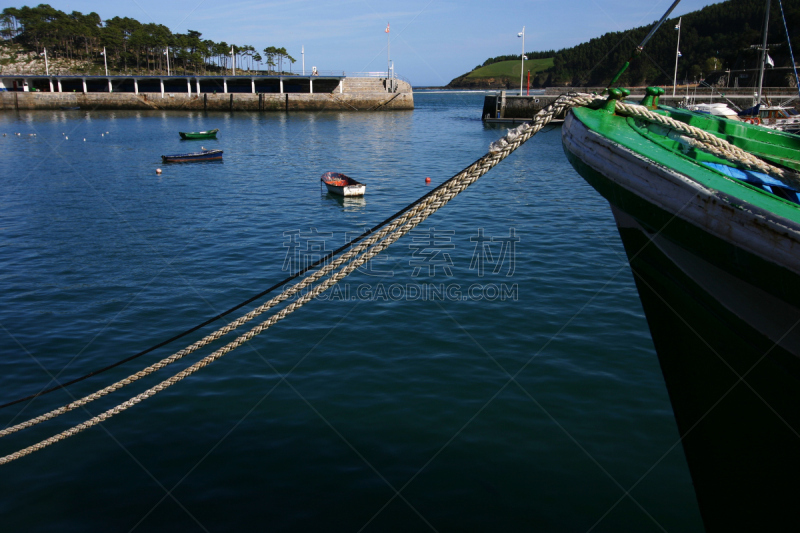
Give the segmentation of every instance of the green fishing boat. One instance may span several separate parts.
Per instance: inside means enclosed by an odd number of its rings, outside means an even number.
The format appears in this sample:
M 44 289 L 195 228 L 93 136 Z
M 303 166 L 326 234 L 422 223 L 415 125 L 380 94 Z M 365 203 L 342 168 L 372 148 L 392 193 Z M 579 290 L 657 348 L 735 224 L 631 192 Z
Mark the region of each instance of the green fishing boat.
M 800 137 L 740 122 L 657 105 L 662 89 L 650 88 L 640 104 L 622 103 L 628 91 L 613 89 L 609 98 L 570 111 L 563 125 L 562 140 L 567 158 L 584 179 L 608 200 L 627 254 L 667 386 L 704 523 L 708 531 L 746 531 L 795 529 L 800 520 L 797 502 L 800 473 L 800 181 Z
M 212 129 L 212 130 L 196 132 L 179 132 L 180 137 L 185 140 L 208 139 L 215 139 L 219 129 Z

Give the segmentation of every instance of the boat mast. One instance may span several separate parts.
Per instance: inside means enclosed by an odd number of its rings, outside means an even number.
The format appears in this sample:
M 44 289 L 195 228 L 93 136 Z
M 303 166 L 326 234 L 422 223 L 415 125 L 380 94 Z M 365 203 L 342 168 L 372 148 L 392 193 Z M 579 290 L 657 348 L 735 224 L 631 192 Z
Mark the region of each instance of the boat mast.
M 631 56 L 628 60 L 612 79 L 608 85 L 604 90 L 603 93 L 607 92 L 617 81 L 629 66 L 631 61 L 642 53 L 644 47 L 654 34 L 660 27 L 669 15 L 675 8 L 681 0 L 675 0 L 673 4 L 669 8 L 662 17 L 655 25 L 648 34 L 634 50 Z
M 761 103 L 764 71 L 767 52 L 767 37 L 770 6 L 770 0 L 766 0 L 766 10 L 763 33 L 763 41 L 761 51 L 760 71 L 759 78 L 759 83 L 756 101 L 755 100 L 754 105 Z
M 786 34 L 793 70 L 796 82 L 796 87 L 800 95 L 800 79 L 798 76 L 796 65 L 791 45 L 788 27 L 786 23 L 785 16 L 782 5 L 782 1 L 778 0 L 782 18 Z M 45 56 L 46 59 L 46 53 Z

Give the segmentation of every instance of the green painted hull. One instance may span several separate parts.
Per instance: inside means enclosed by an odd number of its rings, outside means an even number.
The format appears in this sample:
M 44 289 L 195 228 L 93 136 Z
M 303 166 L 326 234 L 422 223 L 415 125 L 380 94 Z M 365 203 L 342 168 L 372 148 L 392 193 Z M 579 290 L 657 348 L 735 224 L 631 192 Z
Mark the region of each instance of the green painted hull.
M 686 154 L 674 154 L 653 147 L 649 138 L 621 116 L 598 116 L 599 112 L 581 108 L 569 116 L 563 129 L 565 153 L 578 172 L 611 204 L 643 305 L 665 379 L 705 525 L 708 531 L 748 531 L 796 529 L 800 516 L 796 503 L 800 476 L 800 342 L 800 245 L 800 207 L 736 181 L 723 179 L 687 160 Z M 773 140 L 773 153 L 794 155 L 793 138 Z M 706 130 L 739 127 L 723 123 L 707 125 Z M 671 195 L 676 196 L 675 208 L 669 208 Z M 662 190 L 648 196 L 648 187 Z
M 198 132 L 178 132 L 182 139 L 189 140 L 212 139 L 216 139 L 216 135 L 219 129 L 213 129 L 213 130 Z

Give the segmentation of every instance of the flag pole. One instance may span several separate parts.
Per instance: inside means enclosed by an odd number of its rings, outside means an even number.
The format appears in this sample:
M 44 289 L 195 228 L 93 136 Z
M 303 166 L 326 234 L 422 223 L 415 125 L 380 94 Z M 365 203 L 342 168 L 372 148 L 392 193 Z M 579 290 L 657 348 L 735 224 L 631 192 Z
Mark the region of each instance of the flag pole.
M 757 100 L 754 104 L 754 106 L 761 103 L 764 70 L 767 54 L 767 35 L 769 18 L 770 8 L 770 2 L 766 1 L 766 9 L 763 33 L 763 39 L 761 59 L 760 64 L 759 83 L 757 96 Z
M 522 49 L 521 62 L 520 85 L 520 96 L 522 96 L 523 86 L 524 59 L 525 59 L 524 51 L 525 47 L 524 45 L 525 33 L 525 28 L 523 25 L 523 31 L 517 35 L 522 37 Z
M 675 67 L 673 81 L 673 92 L 672 96 L 675 97 L 676 87 L 676 83 L 678 63 L 678 59 L 680 55 L 679 49 L 680 45 L 680 37 L 681 25 L 682 17 L 679 17 L 679 22 L 676 28 L 678 31 L 678 36 L 676 50 L 676 54 Z
M 108 76 L 107 59 L 106 53 L 106 49 L 104 46 L 103 52 L 104 60 L 105 72 L 106 76 Z
M 387 36 L 387 79 L 389 79 L 391 71 L 390 47 L 390 26 L 388 21 L 386 30 Z

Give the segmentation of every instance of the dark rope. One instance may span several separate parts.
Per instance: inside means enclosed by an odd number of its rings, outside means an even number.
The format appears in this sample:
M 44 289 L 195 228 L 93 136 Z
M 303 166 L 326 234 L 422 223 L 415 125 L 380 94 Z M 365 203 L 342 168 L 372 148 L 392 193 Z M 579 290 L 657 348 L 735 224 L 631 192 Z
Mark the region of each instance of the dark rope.
M 243 307 L 262 297 L 324 263 L 376 231 L 415 206 L 456 178 L 461 172 L 447 180 L 407 206 L 337 249 L 293 275 L 288 277 L 265 290 L 227 310 L 201 323 L 158 344 L 112 364 L 69 381 L 13 401 L 0 405 L 0 409 L 8 407 L 62 389 L 79 382 L 102 373 L 147 354 L 157 349 L 165 346 L 202 328 Z

